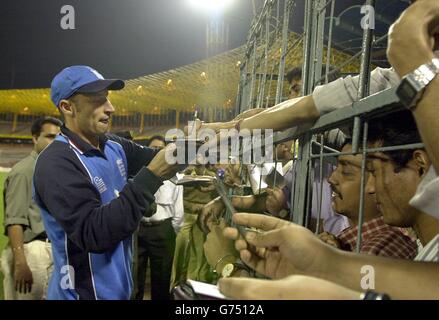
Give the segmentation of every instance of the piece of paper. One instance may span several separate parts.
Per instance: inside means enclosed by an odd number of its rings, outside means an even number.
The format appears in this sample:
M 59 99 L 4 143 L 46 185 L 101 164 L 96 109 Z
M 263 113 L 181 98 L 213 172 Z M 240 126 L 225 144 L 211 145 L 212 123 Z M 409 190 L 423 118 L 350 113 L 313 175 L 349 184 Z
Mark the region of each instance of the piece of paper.
M 210 284 L 193 280 L 189 279 L 187 281 L 192 287 L 197 294 L 211 297 L 219 299 L 227 299 L 219 290 L 217 286 L 215 285 Z
M 177 173 L 174 177 L 170 179 L 170 181 L 177 185 L 193 184 L 200 183 L 204 183 L 211 182 L 215 181 L 216 178 L 214 176 L 200 175 L 188 175 Z
M 286 183 L 284 178 L 282 174 L 282 171 L 276 170 L 273 167 L 269 174 L 266 176 L 265 181 L 267 185 L 271 188 L 277 187 L 282 188 L 284 187 Z
M 251 164 L 253 165 L 248 165 L 249 178 L 252 189 L 254 195 L 264 193 L 267 188 L 273 186 L 268 184 L 266 180 L 268 175 L 272 172 L 274 177 L 274 172 L 275 163 L 265 163 L 261 165 Z M 282 163 L 277 163 L 277 175 L 283 175 L 282 167 Z M 276 180 L 276 186 L 280 186 L 278 179 Z M 274 182 L 274 178 L 271 182 L 272 183 Z

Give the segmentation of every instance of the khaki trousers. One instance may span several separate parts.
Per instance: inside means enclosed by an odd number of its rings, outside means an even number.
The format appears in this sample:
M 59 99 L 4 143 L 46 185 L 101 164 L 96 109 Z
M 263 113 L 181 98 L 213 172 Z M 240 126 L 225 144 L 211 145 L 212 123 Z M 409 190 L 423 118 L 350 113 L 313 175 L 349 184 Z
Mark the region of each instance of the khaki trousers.
M 12 250 L 10 246 L 8 246 L 3 250 L 1 258 L 1 267 L 4 277 L 3 286 L 4 284 L 4 294 L 5 300 L 42 300 L 46 298 L 48 283 L 53 267 L 51 244 L 47 241 L 35 240 L 27 243 L 23 246 L 27 263 L 32 273 L 33 279 L 32 289 L 30 293 L 24 294 L 20 293 L 15 290 L 14 271 L 14 262 Z

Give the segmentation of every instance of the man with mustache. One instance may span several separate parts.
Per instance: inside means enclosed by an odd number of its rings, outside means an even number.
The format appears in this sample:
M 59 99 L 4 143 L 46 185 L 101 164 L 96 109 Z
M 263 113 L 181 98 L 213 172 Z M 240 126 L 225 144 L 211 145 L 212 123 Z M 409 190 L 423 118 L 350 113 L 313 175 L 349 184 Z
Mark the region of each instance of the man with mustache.
M 336 236 L 326 232 L 318 236 L 325 242 L 347 251 L 355 251 L 357 246 L 358 225 L 360 197 L 361 173 L 361 166 L 362 154 L 359 155 L 345 155 L 339 156 L 337 168 L 332 173 L 328 179 L 332 190 L 332 207 L 336 213 L 346 216 L 349 220 L 350 226 Z M 382 214 L 377 207 L 375 194 L 367 193 L 364 196 L 364 217 L 362 229 L 360 253 L 365 253 L 374 255 L 408 259 L 413 259 L 417 253 L 417 246 L 415 241 L 402 232 L 400 228 L 387 225 L 384 221 Z M 352 152 L 352 146 L 349 139 L 340 151 L 344 153 Z
M 282 222 L 273 219 L 270 223 L 259 221 L 267 229 L 278 230 L 270 234 L 271 247 L 278 245 L 279 252 L 271 257 L 281 259 L 288 265 L 300 268 L 296 271 L 320 277 L 293 276 L 277 281 L 234 279 L 225 279 L 220 282 L 220 289 L 229 296 L 238 297 L 237 293 L 242 292 L 241 297 L 248 298 L 251 293 L 262 292 L 267 293 L 263 298 L 312 299 L 359 299 L 360 281 L 357 271 L 365 264 L 373 265 L 377 271 L 376 290 L 389 293 L 394 298 L 438 299 L 439 267 L 437 263 L 401 261 L 386 258 L 363 256 L 349 253 L 341 254 L 334 251 L 330 253 L 320 245 L 316 256 L 324 255 L 343 268 L 344 273 L 329 274 L 319 268 L 309 256 L 301 260 L 304 264 L 298 264 L 294 257 L 295 250 L 286 242 L 275 235 L 278 231 L 284 235 L 294 233 L 295 237 L 299 236 L 302 244 L 307 244 L 310 253 L 318 247 L 317 242 L 311 237 L 306 229 L 291 225 L 291 229 Z M 439 2 L 435 0 L 420 0 L 406 10 L 390 31 L 388 55 L 389 60 L 399 75 L 405 77 L 421 66 L 435 58 L 434 50 L 439 44 L 437 31 L 439 24 Z M 417 192 L 410 202 L 417 209 L 427 213 L 434 219 L 439 220 L 437 201 L 439 180 L 436 173 L 439 166 L 439 149 L 437 142 L 439 131 L 437 124 L 438 109 L 433 107 L 439 98 L 439 81 L 436 70 L 429 75 L 424 85 L 413 91 L 416 95 L 413 99 L 404 99 L 406 104 L 413 112 L 426 148 L 431 158 L 432 165 L 427 172 L 423 171 L 423 179 L 419 184 Z M 373 162 L 376 177 L 375 187 L 383 188 L 383 174 L 389 174 L 388 158 L 378 154 Z M 439 239 L 435 236 L 417 258 L 438 259 Z M 266 265 L 262 260 L 252 259 L 246 252 L 244 256 L 259 268 L 263 269 Z M 249 218 L 236 216 L 235 222 L 247 224 Z M 394 210 L 400 195 L 394 199 L 390 199 L 390 210 Z M 419 164 L 425 159 L 419 152 L 416 156 Z M 393 212 L 387 216 L 392 220 L 396 217 Z M 412 191 L 413 185 L 405 185 Z M 379 199 L 380 207 L 383 199 Z M 261 287 L 265 291 L 258 291 Z
M 439 279 L 439 269 L 437 263 L 414 263 L 410 261 L 356 254 L 341 251 L 322 244 L 318 240 L 310 231 L 300 226 L 271 217 L 251 214 L 236 214 L 233 219 L 236 224 L 263 229 L 262 234 L 248 233 L 245 241 L 239 240 L 234 244 L 241 252 L 241 259 L 258 272 L 272 279 L 279 279 L 296 274 L 317 277 L 349 288 L 359 294 L 350 298 L 360 298 L 362 267 L 366 265 L 371 266 L 375 271 L 375 283 L 377 291 L 389 293 L 392 298 L 429 298 L 437 296 L 437 279 Z M 370 174 L 366 188 L 366 192 L 377 197 L 378 208 L 383 214 L 385 223 L 401 227 L 413 227 L 424 249 L 419 252 L 415 260 L 424 261 L 439 261 L 439 257 L 437 248 L 439 243 L 439 220 L 409 205 L 409 201 L 415 193 L 417 187 L 428 172 L 431 162 L 426 152 L 421 149 L 370 153 L 371 163 L 368 167 Z M 405 110 L 371 122 L 369 148 L 386 147 L 390 145 L 413 144 L 420 140 L 414 122 L 409 112 Z M 226 280 L 224 288 L 220 287 L 230 298 L 242 298 L 241 291 L 243 283 L 230 283 Z M 237 238 L 238 234 L 237 229 L 227 228 L 224 233 L 231 238 Z M 270 292 L 266 289 L 262 298 L 268 298 L 272 294 L 278 298 L 278 289 Z M 247 243 L 256 247 L 257 251 L 248 251 Z M 290 278 L 287 282 L 297 283 L 298 278 Z M 413 286 L 412 290 L 402 290 L 409 285 Z M 248 299 L 256 296 L 243 296 Z M 297 297 L 295 292 L 291 298 Z

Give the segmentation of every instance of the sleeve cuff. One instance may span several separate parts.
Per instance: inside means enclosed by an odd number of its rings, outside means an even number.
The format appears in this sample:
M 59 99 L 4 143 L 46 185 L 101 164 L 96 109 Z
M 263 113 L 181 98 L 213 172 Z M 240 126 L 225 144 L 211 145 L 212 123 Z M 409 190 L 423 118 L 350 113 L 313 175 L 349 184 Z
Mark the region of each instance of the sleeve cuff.
M 155 175 L 150 170 L 145 167 L 143 167 L 134 177 L 132 181 L 133 181 L 134 185 L 141 190 L 144 195 L 148 197 L 154 197 L 154 195 L 163 183 L 163 180 Z
M 29 227 L 29 222 L 26 218 L 10 217 L 11 218 L 5 217 L 4 224 L 5 228 L 6 228 L 11 225 L 23 225 L 27 227 Z
M 350 88 L 349 85 L 351 78 L 349 75 L 348 77 L 344 79 L 340 78 L 330 83 L 324 85 L 318 86 L 314 89 L 312 96 L 316 107 L 320 114 L 321 115 L 325 114 L 344 107 L 348 106 L 352 104 L 353 100 L 349 93 L 349 90 L 355 91 L 355 88 Z

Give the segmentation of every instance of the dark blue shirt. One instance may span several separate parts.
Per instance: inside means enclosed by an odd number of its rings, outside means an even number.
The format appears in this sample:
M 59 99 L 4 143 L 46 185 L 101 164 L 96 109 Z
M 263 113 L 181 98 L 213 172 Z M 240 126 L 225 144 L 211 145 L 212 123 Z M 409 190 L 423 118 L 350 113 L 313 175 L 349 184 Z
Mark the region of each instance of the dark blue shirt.
M 144 215 L 153 201 L 155 193 L 162 183 L 161 179 L 157 177 L 145 167 L 156 154 L 156 150 L 140 146 L 128 140 L 111 135 L 99 136 L 100 149 L 97 149 L 63 126 L 61 135 L 41 153 L 37 160 L 34 179 L 35 193 L 35 200 L 41 208 L 46 231 L 51 242 L 54 261 L 54 270 L 49 284 L 48 299 L 129 299 L 132 291 L 132 276 L 131 272 L 132 254 L 132 235 Z

